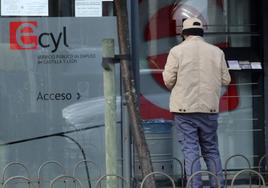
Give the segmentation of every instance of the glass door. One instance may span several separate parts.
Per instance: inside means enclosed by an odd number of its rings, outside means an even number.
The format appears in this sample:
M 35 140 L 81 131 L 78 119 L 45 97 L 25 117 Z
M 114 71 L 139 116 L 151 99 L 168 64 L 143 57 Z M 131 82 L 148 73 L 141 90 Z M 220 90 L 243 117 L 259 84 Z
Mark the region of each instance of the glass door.
M 226 88 L 222 88 L 222 96 L 220 101 L 219 134 L 219 141 L 222 160 L 224 163 L 232 156 L 237 154 L 245 156 L 249 161 L 252 167 L 257 166 L 257 162 L 264 153 L 264 145 L 258 145 L 264 142 L 264 123 L 263 114 L 259 111 L 263 109 L 263 70 L 252 70 L 251 63 L 262 61 L 260 41 L 260 31 L 258 19 L 258 5 L 255 1 L 245 0 L 238 1 L 216 0 L 158 0 L 154 1 L 144 0 L 140 0 L 138 4 L 138 9 L 139 32 L 136 33 L 139 58 L 140 104 L 141 117 L 146 121 L 151 120 L 169 121 L 173 118 L 168 108 L 169 98 L 170 93 L 165 87 L 162 78 L 162 73 L 167 57 L 169 50 L 175 45 L 182 41 L 181 37 L 182 19 L 189 17 L 198 17 L 203 21 L 205 29 L 205 40 L 223 49 L 226 55 L 226 60 L 235 60 L 239 64 L 240 70 L 230 70 L 232 77 L 232 83 Z M 235 157 L 228 164 L 228 169 L 242 169 L 247 168 L 247 162 Z M 183 161 L 183 157 L 181 153 L 177 142 L 173 141 L 173 156 Z

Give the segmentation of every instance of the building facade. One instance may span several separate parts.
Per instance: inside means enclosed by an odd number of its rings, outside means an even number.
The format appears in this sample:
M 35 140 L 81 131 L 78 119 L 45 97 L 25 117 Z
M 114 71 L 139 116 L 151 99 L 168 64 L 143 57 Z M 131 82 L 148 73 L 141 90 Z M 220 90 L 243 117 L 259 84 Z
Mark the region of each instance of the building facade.
M 115 42 L 115 53 L 119 53 L 116 18 L 113 1 L 89 0 L 52 0 L 12 1 L 1 0 L 0 69 L 0 111 L 1 117 L 0 132 L 1 138 L 0 167 L 3 183 L 10 177 L 17 175 L 28 177 L 43 187 L 49 187 L 51 180 L 61 174 L 72 175 L 81 181 L 83 185 L 91 187 L 101 175 L 106 174 L 105 157 L 104 108 L 102 54 L 101 43 L 103 38 L 113 38 Z M 193 16 L 201 19 L 205 26 L 205 40 L 220 47 L 225 53 L 233 81 L 227 88 L 223 88 L 220 104 L 219 129 L 219 145 L 225 169 L 229 171 L 236 171 L 250 167 L 257 171 L 261 159 L 261 169 L 266 169 L 266 160 L 262 160 L 267 153 L 267 103 L 268 91 L 267 87 L 268 35 L 268 14 L 266 10 L 268 6 L 267 1 L 239 0 L 140 0 L 135 1 L 129 0 L 128 5 L 131 53 L 131 61 L 138 93 L 139 107 L 152 156 L 154 169 L 179 178 L 182 174 L 176 160 L 183 161 L 179 146 L 173 134 L 172 117 L 168 109 L 169 92 L 164 86 L 161 74 L 170 48 L 182 41 L 180 36 L 182 19 Z M 117 142 L 118 174 L 129 180 L 139 179 L 140 171 L 131 137 L 127 112 L 122 93 L 123 89 L 120 80 L 121 75 L 119 65 L 116 65 Z

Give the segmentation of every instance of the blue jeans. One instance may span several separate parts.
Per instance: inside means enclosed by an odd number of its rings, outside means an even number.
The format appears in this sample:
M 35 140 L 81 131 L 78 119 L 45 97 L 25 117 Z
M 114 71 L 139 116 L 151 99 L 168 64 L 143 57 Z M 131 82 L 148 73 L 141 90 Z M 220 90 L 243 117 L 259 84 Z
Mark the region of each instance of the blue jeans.
M 224 187 L 224 180 L 222 170 L 222 166 L 219 152 L 218 147 L 218 140 L 217 133 L 218 121 L 217 123 L 218 114 L 198 113 L 187 113 L 183 114 L 175 114 L 175 122 L 177 133 L 178 141 L 181 143 L 185 161 L 185 171 L 188 179 L 193 173 L 201 170 L 200 157 L 200 148 L 201 150 L 201 154 L 204 160 L 209 171 L 217 175 L 220 181 L 222 187 Z M 192 181 L 191 187 L 196 188 L 202 188 L 202 183 L 201 174 L 194 177 Z M 210 177 L 210 187 L 217 187 L 215 182 L 215 178 Z

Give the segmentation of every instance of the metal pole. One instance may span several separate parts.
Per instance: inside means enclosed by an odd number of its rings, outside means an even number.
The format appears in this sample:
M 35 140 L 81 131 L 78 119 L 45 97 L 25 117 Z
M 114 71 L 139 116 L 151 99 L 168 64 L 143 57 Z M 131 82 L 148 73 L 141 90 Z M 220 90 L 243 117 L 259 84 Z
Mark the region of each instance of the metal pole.
M 104 68 L 103 76 L 104 80 L 104 86 L 105 108 L 105 136 L 106 158 L 106 174 L 110 174 L 117 175 L 118 162 L 117 157 L 117 141 L 116 143 L 117 138 L 116 109 L 116 100 L 115 77 L 115 66 L 112 62 L 108 64 L 106 64 L 106 68 Z M 102 42 L 102 46 L 103 54 L 102 52 L 103 59 L 114 58 L 114 39 L 104 39 Z M 107 177 L 107 188 L 118 188 L 118 180 L 114 177 Z

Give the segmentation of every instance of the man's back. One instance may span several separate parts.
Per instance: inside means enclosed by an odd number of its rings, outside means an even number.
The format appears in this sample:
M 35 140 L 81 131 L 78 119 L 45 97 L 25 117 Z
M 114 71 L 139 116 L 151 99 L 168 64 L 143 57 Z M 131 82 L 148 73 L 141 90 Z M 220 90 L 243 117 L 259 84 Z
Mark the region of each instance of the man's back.
M 223 74 L 223 72 L 228 72 L 222 50 L 204 41 L 202 37 L 196 36 L 190 36 L 182 43 L 176 46 L 171 49 L 163 75 L 165 83 L 173 88 L 172 91 L 170 100 L 170 108 L 171 112 L 181 112 L 185 113 L 194 112 L 211 112 L 215 113 L 218 112 L 218 108 L 221 86 L 223 84 L 228 84 L 230 80 L 229 74 Z M 175 76 L 177 80 L 169 79 Z
M 223 52 L 218 48 L 205 42 L 202 37 L 204 33 L 202 21 L 197 18 L 188 18 L 183 22 L 182 37 L 187 40 L 180 44 L 170 50 L 163 74 L 164 81 L 167 87 L 171 90 L 170 103 L 170 111 L 174 113 L 174 122 L 176 127 L 178 140 L 181 144 L 182 151 L 185 158 L 185 170 L 188 181 L 191 174 L 201 170 L 201 165 L 199 161 L 195 161 L 200 157 L 200 152 L 205 161 L 208 170 L 216 175 L 222 187 L 224 186 L 224 181 L 221 162 L 218 147 L 217 133 L 218 121 L 217 123 L 221 85 L 223 84 L 227 85 L 230 81 L 230 76 L 226 64 Z M 194 177 L 192 187 L 197 188 L 202 188 L 202 177 L 199 175 Z M 215 178 L 210 178 L 210 186 L 215 188 Z

